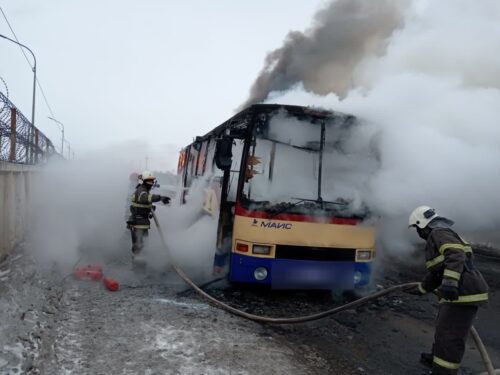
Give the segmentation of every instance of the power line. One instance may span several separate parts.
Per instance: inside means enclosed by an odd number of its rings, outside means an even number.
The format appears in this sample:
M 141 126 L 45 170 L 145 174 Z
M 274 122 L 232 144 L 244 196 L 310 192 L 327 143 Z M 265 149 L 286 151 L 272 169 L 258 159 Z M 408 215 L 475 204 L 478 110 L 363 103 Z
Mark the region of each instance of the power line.
M 42 98 L 43 96 L 46 105 L 52 117 L 56 117 L 55 116 L 48 102 L 44 91 L 37 77 L 37 83 L 41 93 L 42 93 Z
M 38 77 L 36 77 L 36 82 L 39 88 L 45 103 L 52 117 L 56 117 L 55 116 L 49 104 L 44 91 Z M 18 43 L 20 43 L 18 38 L 11 25 L 6 15 L 1 6 L 0 5 L 0 10 L 5 20 L 15 39 Z M 19 47 L 32 71 L 33 67 L 24 49 L 20 46 Z
M 14 37 L 17 42 L 20 43 L 6 15 L 1 6 L 0 5 L 0 10 L 4 18 Z M 27 55 L 23 48 L 19 45 L 18 45 L 25 58 L 29 65 L 32 70 L 33 68 L 33 67 L 30 62 Z

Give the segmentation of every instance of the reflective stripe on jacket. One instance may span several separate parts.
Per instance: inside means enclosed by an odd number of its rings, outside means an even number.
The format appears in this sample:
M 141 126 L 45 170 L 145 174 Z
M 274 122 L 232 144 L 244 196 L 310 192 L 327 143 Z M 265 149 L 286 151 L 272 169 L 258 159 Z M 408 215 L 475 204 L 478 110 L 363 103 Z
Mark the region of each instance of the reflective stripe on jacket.
M 149 217 L 154 204 L 151 203 L 160 201 L 161 197 L 162 196 L 151 194 L 148 188 L 142 184 L 137 186 L 135 191 L 132 195 L 130 208 L 131 216 L 129 220 L 130 221 L 130 225 L 138 229 L 150 229 L 150 221 Z
M 459 299 L 455 301 L 449 301 L 441 298 L 439 303 L 467 304 L 479 305 L 488 301 L 488 287 L 480 272 L 476 268 L 473 263 L 473 254 L 471 246 L 463 240 L 451 228 L 437 228 L 432 230 L 427 240 L 425 252 L 426 254 L 426 265 L 428 272 L 422 284 L 422 288 L 427 291 L 433 291 L 441 285 L 443 278 L 447 278 L 458 282 L 459 294 Z

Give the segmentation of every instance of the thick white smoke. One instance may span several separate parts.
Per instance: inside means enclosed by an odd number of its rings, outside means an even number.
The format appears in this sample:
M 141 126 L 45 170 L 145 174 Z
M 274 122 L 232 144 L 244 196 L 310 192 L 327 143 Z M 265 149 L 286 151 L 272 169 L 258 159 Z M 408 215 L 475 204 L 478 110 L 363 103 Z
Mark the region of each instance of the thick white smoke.
M 352 114 L 368 123 L 363 134 L 355 135 L 368 146 L 375 141 L 379 149 L 380 169 L 370 177 L 365 198 L 373 210 L 384 218 L 381 237 L 389 249 L 399 250 L 408 249 L 407 217 L 413 208 L 422 204 L 434 206 L 440 213 L 457 221 L 457 227 L 467 233 L 469 240 L 483 242 L 495 240 L 495 230 L 500 223 L 500 178 L 497 173 L 500 162 L 500 123 L 498 119 L 500 104 L 500 55 L 500 3 L 495 0 L 476 2 L 456 0 L 413 1 L 410 11 L 406 14 L 403 27 L 395 31 L 387 41 L 388 45 L 384 56 L 367 55 L 357 68 L 353 80 L 357 86 L 342 100 L 334 93 L 323 96 L 307 92 L 300 83 L 292 90 L 284 92 L 272 92 L 266 102 L 324 107 Z
M 338 113 L 335 120 L 328 123 L 325 128 L 325 141 L 321 166 L 322 191 L 318 191 L 320 156 L 321 127 L 317 124 L 291 117 L 283 110 L 271 117 L 266 138 L 257 138 L 255 154 L 259 162 L 254 168 L 255 175 L 249 180 L 251 199 L 258 201 L 268 201 L 273 204 L 291 201 L 298 203 L 301 199 L 314 200 L 320 195 L 322 200 L 329 202 L 329 208 L 334 208 L 333 202 L 337 203 L 337 208 L 345 215 L 366 213 L 361 198 L 367 196 L 366 184 L 370 177 L 380 166 L 374 147 L 368 144 L 372 141 L 366 137 L 367 128 L 361 124 L 353 124 L 350 117 Z
M 77 261 L 80 266 L 97 263 L 103 265 L 106 274 L 126 284 L 139 282 L 142 276 L 156 275 L 165 282 L 164 272 L 168 270 L 168 256 L 160 240 L 158 231 L 152 220 L 150 232 L 142 255 L 147 267 L 147 272 L 132 272 L 130 231 L 126 227 L 126 220 L 129 214 L 129 198 L 136 186 L 138 180 L 130 181 L 128 176 L 133 172 L 142 172 L 137 162 L 150 151 L 147 146 L 139 141 L 126 144 L 111 146 L 105 150 L 97 151 L 73 161 L 52 162 L 38 173 L 30 186 L 31 193 L 30 212 L 29 250 L 38 260 L 42 268 L 52 271 L 56 269 L 64 274 L 69 273 Z M 218 218 L 202 214 L 202 201 L 206 181 L 199 180 L 191 189 L 186 204 L 180 206 L 175 184 L 176 176 L 157 173 L 161 187 L 152 190 L 152 194 L 169 195 L 172 199 L 170 205 L 166 206 L 160 202 L 156 203 L 156 212 L 175 260 L 181 265 L 197 280 L 205 279 L 211 276 Z M 169 166 L 173 163 L 165 159 L 165 165 Z M 170 177 L 169 181 L 162 181 L 162 177 Z M 168 281 L 172 283 L 176 278 L 171 276 Z
M 168 207 L 158 207 L 156 213 L 162 227 L 169 250 L 175 262 L 185 270 L 193 279 L 201 281 L 209 279 L 212 275 L 214 255 L 215 255 L 218 219 L 218 215 L 212 216 L 202 210 L 205 194 L 205 190 L 209 185 L 210 175 L 194 181 L 187 194 L 185 204 L 181 204 L 180 189 Z M 158 269 L 165 269 L 168 265 L 166 251 L 163 247 L 156 229 L 153 225 L 148 258 L 149 265 Z
M 31 193 L 29 242 L 33 254 L 49 267 L 57 263 L 66 272 L 81 256 L 84 261 L 102 261 L 107 257 L 120 256 L 126 252 L 125 246 L 129 247 L 124 237 L 126 233 L 125 228 L 126 202 L 129 191 L 129 174 L 136 171 L 135 161 L 138 155 L 144 155 L 144 144 L 129 144 L 117 146 L 111 146 L 106 150 L 98 150 L 77 160 L 53 162 L 45 166 L 36 176 L 30 187 Z

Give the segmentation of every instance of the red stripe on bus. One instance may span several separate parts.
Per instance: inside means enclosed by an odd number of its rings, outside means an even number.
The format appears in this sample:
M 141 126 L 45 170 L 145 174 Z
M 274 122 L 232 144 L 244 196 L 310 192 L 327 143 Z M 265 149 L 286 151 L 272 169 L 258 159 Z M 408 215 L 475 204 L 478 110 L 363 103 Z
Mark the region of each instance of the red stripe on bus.
M 356 225 L 360 223 L 359 219 L 348 218 L 330 217 L 316 216 L 297 214 L 283 213 L 274 216 L 270 219 L 286 221 L 307 222 L 324 223 L 331 224 L 352 225 Z M 235 214 L 241 216 L 255 218 L 265 219 L 269 219 L 269 214 L 263 211 L 247 210 L 237 204 Z

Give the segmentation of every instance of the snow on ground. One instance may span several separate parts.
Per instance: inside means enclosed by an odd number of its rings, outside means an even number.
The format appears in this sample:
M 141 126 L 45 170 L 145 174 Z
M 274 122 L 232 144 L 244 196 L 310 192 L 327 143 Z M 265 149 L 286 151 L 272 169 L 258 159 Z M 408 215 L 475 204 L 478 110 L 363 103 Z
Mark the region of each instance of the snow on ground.
M 134 272 L 123 262 L 104 264 L 105 273 L 117 278 L 121 284 L 121 290 L 113 293 L 106 290 L 101 282 L 76 280 L 54 272 L 42 273 L 30 257 L 14 258 L 0 265 L 0 270 L 7 280 L 0 282 L 0 374 L 149 374 L 264 375 L 268 374 L 317 375 L 336 373 L 346 375 L 368 373 L 372 375 L 399 374 L 419 374 L 424 370 L 418 363 L 418 355 L 431 345 L 436 305 L 431 296 L 417 298 L 403 294 L 394 295 L 359 308 L 307 324 L 277 326 L 259 324 L 236 317 L 207 304 L 193 293 L 177 293 L 187 289 L 172 272 Z M 339 303 L 328 294 L 268 291 L 228 286 L 210 289 L 210 293 L 232 305 L 260 315 L 275 316 L 297 316 L 328 309 Z M 498 272 L 500 263 L 478 260 L 477 264 L 490 284 L 492 300 L 489 309 L 480 310 L 476 325 L 496 364 L 500 359 L 498 312 L 500 308 Z M 420 271 L 395 262 L 391 267 L 387 262 L 384 273 L 376 282 L 385 285 L 416 280 L 422 276 Z M 476 373 L 484 368 L 472 342 L 468 342 L 463 374 Z
M 306 363 L 298 359 L 293 349 L 283 340 L 273 338 L 263 333 L 265 329 L 260 325 L 238 319 L 196 298 L 178 298 L 177 293 L 186 289 L 173 274 L 148 275 L 134 273 L 125 265 L 108 265 L 104 267 L 110 274 L 117 275 L 121 282 L 121 290 L 111 294 L 99 281 L 81 281 L 55 273 L 47 275 L 37 271 L 33 260 L 25 258 L 26 262 L 10 262 L 9 267 L 9 281 L 0 285 L 0 300 L 2 325 L 0 331 L 0 374 L 190 374 L 313 374 Z

